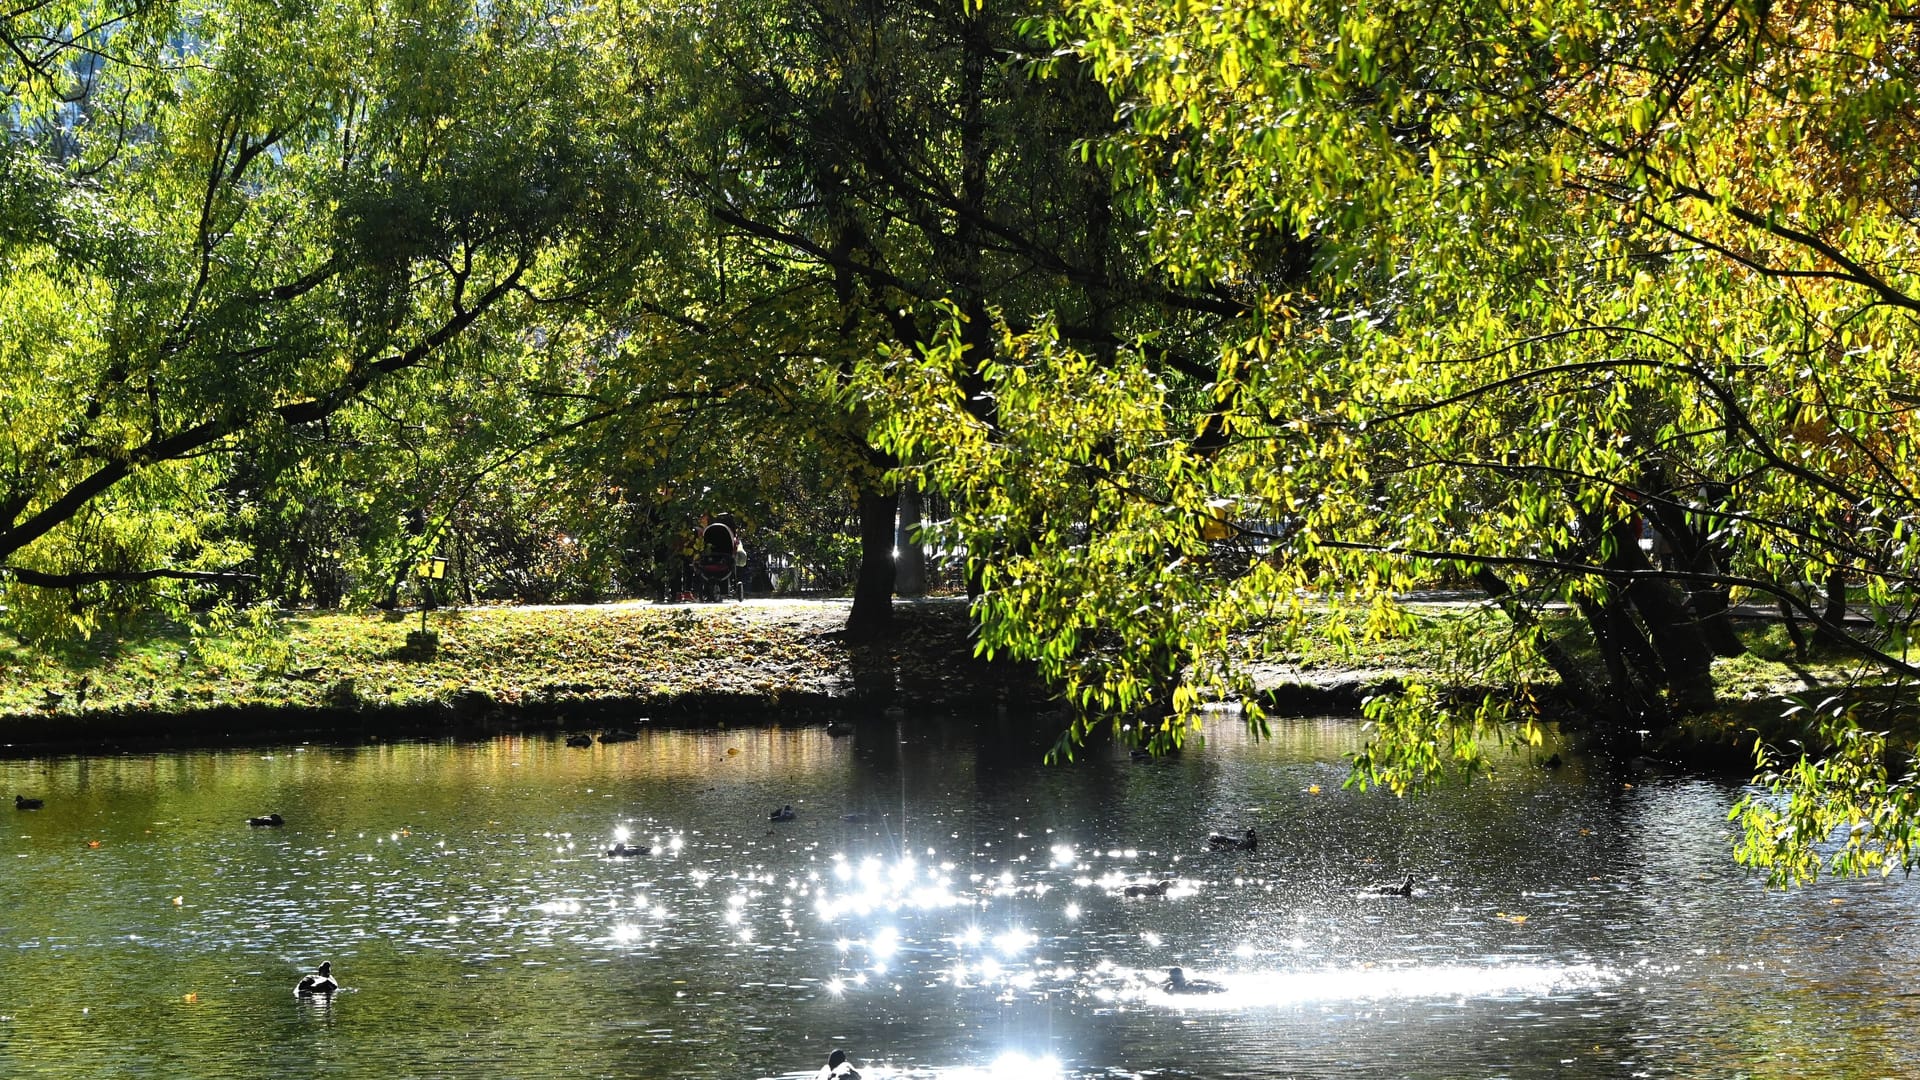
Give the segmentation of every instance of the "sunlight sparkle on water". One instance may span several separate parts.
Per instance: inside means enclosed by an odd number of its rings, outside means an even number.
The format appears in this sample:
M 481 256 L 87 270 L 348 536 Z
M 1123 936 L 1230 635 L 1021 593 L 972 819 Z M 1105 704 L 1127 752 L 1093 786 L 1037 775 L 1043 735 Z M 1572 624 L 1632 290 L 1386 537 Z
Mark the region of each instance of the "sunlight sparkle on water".
M 1033 934 L 1025 930 L 1016 928 L 1004 932 L 995 936 L 993 940 L 995 948 L 1003 955 L 1011 957 L 1033 946 L 1038 940 Z
M 868 857 L 855 869 L 840 856 L 836 856 L 834 878 L 851 887 L 834 896 L 821 889 L 815 898 L 814 907 L 821 919 L 831 921 L 847 914 L 863 916 L 878 911 L 897 911 L 903 909 L 930 910 L 960 905 L 963 899 L 951 890 L 951 882 L 943 875 L 929 868 L 924 881 L 920 878 L 918 862 L 909 855 L 889 864 L 876 857 Z

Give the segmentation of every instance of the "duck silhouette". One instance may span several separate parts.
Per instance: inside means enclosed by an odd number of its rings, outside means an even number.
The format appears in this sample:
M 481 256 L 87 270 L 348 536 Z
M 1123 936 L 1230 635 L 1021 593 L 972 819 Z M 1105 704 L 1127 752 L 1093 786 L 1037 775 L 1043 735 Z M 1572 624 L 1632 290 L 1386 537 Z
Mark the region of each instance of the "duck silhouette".
M 789 804 L 770 812 L 769 820 L 777 822 L 794 821 L 797 815 L 793 807 Z
M 1410 897 L 1414 892 L 1414 878 L 1409 874 L 1402 883 L 1378 883 L 1373 885 L 1370 890 L 1374 894 L 1380 895 Z
M 565 740 L 565 746 L 576 748 L 590 748 L 594 743 L 593 736 L 586 734 L 576 734 L 568 736 Z
M 1243 835 L 1237 836 L 1220 832 L 1210 832 L 1206 839 L 1208 846 L 1215 850 L 1233 850 L 1252 851 L 1257 849 L 1258 838 L 1254 828 L 1248 827 Z
M 316 973 L 305 975 L 297 984 L 294 992 L 297 997 L 330 996 L 339 988 L 339 983 L 332 977 L 330 961 L 320 963 Z
M 1131 884 L 1124 887 L 1123 894 L 1127 897 L 1163 897 L 1175 883 L 1170 879 L 1163 879 L 1156 882 Z
M 277 813 L 271 813 L 268 815 L 251 817 L 247 819 L 247 824 L 251 827 L 281 827 L 285 823 L 283 817 Z
M 1222 993 L 1225 988 L 1219 983 L 1203 979 L 1188 979 L 1181 967 L 1170 967 L 1167 978 L 1161 985 L 1167 993 L 1188 994 Z
M 16 810 L 26 811 L 43 809 L 44 800 L 40 798 L 28 798 L 16 793 L 15 802 Z
M 816 1073 L 816 1080 L 860 1080 L 860 1073 L 854 1068 L 845 1051 L 836 1049 L 830 1055 L 826 1064 Z

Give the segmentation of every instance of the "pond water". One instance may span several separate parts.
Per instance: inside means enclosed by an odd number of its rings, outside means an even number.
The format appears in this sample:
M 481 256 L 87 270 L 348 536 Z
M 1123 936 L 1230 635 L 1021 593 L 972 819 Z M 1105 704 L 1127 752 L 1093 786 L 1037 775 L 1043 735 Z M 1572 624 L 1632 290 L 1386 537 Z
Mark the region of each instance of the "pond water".
M 320 746 L 0 760 L 0 795 L 44 796 L 43 811 L 0 811 L 0 1076 L 256 1077 L 311 1072 L 332 1077 L 806 1077 L 842 1047 L 869 1077 L 1045 1077 L 1872 1077 L 1920 1075 L 1920 887 L 1902 879 L 1831 883 L 1791 893 L 1771 892 L 1730 865 L 1725 816 L 1737 790 L 1693 777 L 1544 769 L 1516 759 L 1492 781 L 1412 800 L 1340 788 L 1355 723 L 1289 722 L 1257 742 L 1226 721 L 1180 758 L 1137 764 L 1116 750 L 1062 767 L 958 723 L 882 723 L 836 738 L 817 728 L 645 732 L 637 741 L 576 750 L 546 737 L 348 747 Z M 344 989 L 330 1000 L 296 1001 L 295 980 L 328 959 Z M 1261 838 L 1253 852 L 1209 850 L 1205 834 L 1252 827 Z M 1223 990 L 1173 995 L 1160 987 L 1172 965 Z M 1370 885 L 1412 876 L 1412 897 L 1374 895 Z M 1127 897 L 1125 887 L 1165 881 L 1166 895 Z M 246 817 L 281 813 L 284 828 L 249 828 Z M 606 858 L 617 838 L 649 853 Z

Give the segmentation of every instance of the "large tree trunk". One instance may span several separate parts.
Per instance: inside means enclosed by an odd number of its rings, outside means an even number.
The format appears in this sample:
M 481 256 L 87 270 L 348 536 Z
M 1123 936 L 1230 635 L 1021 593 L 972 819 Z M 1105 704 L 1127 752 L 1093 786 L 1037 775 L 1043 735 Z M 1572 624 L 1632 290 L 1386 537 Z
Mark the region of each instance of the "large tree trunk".
M 1836 561 L 1828 569 L 1821 623 L 1817 631 L 1818 640 L 1829 646 L 1842 646 L 1849 596 L 1845 566 Z
M 876 472 L 870 480 L 863 481 L 858 496 L 861 545 L 861 562 L 852 607 L 845 631 L 846 638 L 853 642 L 879 642 L 889 637 L 891 622 L 891 601 L 895 577 L 893 550 L 898 493 Z
M 1692 612 L 1688 610 L 1680 591 L 1669 582 L 1650 576 L 1635 576 L 1629 580 L 1623 592 L 1645 629 L 1646 639 L 1655 652 L 1665 685 L 1667 710 L 1674 715 L 1691 715 L 1712 707 L 1716 699 L 1711 667 L 1714 654 Z M 1614 553 L 1608 565 L 1638 575 L 1651 569 L 1638 545 L 1638 537 L 1632 528 L 1617 523 L 1613 529 Z
M 1672 550 L 1672 558 L 1678 570 L 1702 575 L 1704 580 L 1685 581 L 1686 600 L 1710 648 L 1719 656 L 1738 656 L 1746 651 L 1732 624 L 1730 606 L 1730 586 L 1709 580 L 1723 574 L 1731 554 L 1706 528 L 1711 522 L 1703 515 L 1689 514 L 1681 506 L 1657 501 L 1647 508 L 1655 526 Z
M 907 485 L 901 489 L 899 496 L 899 525 L 896 533 L 895 544 L 898 554 L 895 571 L 894 592 L 901 597 L 923 597 L 927 590 L 926 561 L 925 548 L 916 535 L 924 516 L 923 505 L 920 493 L 913 485 Z

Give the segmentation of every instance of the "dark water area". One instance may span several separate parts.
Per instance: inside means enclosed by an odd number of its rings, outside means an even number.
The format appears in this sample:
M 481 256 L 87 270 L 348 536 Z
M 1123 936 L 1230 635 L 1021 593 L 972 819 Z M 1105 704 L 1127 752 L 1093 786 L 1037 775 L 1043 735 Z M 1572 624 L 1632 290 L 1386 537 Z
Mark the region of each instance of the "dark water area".
M 874 1077 L 1900 1077 L 1920 1075 L 1920 886 L 1897 877 L 1772 892 L 1731 865 L 1726 815 L 1735 787 L 1681 775 L 1548 770 L 1515 759 L 1491 781 L 1410 800 L 1340 789 L 1355 723 L 1291 721 L 1257 742 L 1226 721 L 1180 758 L 1137 764 L 1118 751 L 1061 767 L 957 723 L 882 723 L 836 739 L 819 727 L 649 732 L 633 742 L 574 750 L 555 737 L 0 760 L 0 1077 L 805 1077 L 838 1046 Z M 345 988 L 330 1000 L 296 1001 L 295 980 L 326 959 Z M 1262 839 L 1253 852 L 1209 850 L 1205 834 L 1253 827 Z M 1176 964 L 1220 993 L 1170 994 L 1160 984 Z M 1371 885 L 1412 876 L 1412 897 L 1375 895 Z M 12 810 L 15 792 L 46 798 L 41 811 Z M 249 828 L 247 817 L 281 813 L 283 828 Z M 1166 895 L 1126 896 L 1126 888 L 1164 881 Z M 606 858 L 616 839 L 649 853 Z

